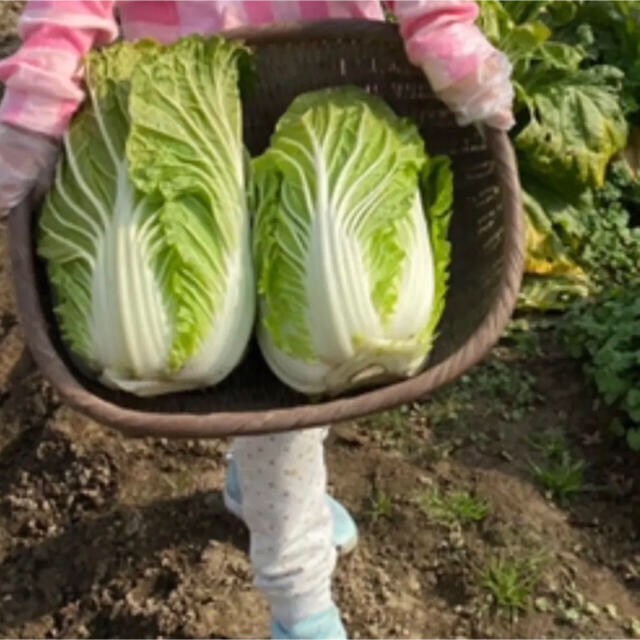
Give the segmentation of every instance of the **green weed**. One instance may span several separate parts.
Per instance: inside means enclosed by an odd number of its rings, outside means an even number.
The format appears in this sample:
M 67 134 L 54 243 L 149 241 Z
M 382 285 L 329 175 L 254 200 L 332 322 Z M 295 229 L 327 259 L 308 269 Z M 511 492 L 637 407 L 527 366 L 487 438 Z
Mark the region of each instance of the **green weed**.
M 547 460 L 560 459 L 568 450 L 568 445 L 565 433 L 561 428 L 552 428 L 531 436 L 529 441 L 532 448 Z
M 528 609 L 531 596 L 538 582 L 542 566 L 542 557 L 538 555 L 532 555 L 517 557 L 510 555 L 494 555 L 489 558 L 481 569 L 479 575 L 480 585 L 489 592 L 495 605 L 500 609 L 512 614 Z
M 375 491 L 370 500 L 369 511 L 369 516 L 372 523 L 374 523 L 381 519 L 390 517 L 393 509 L 393 500 L 390 495 L 382 491 Z
M 581 459 L 573 459 L 570 453 L 565 451 L 559 459 L 548 460 L 540 465 L 532 461 L 531 466 L 537 480 L 542 486 L 547 491 L 557 500 L 562 503 L 566 502 L 569 497 L 583 490 L 584 478 L 586 467 L 585 461 Z
M 421 492 L 416 497 L 416 502 L 421 511 L 430 519 L 437 523 L 446 524 L 458 523 L 462 525 L 482 521 L 490 514 L 491 508 L 489 503 L 464 490 L 454 491 L 443 493 L 437 489 L 433 489 L 427 492 Z
M 539 460 L 530 462 L 530 466 L 537 481 L 554 499 L 561 503 L 565 503 L 569 497 L 583 490 L 586 461 L 574 458 L 569 448 L 565 433 L 560 428 L 552 428 L 535 435 L 530 440 L 530 445 L 537 453 Z

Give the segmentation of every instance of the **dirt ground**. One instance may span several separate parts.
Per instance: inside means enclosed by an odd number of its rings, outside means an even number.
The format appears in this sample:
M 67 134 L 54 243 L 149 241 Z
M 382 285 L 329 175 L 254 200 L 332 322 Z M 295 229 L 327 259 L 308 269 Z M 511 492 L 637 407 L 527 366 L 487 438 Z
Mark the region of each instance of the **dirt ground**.
M 0 57 L 4 57 L 14 49 L 18 41 L 16 34 L 16 21 L 23 4 L 22 2 L 3 2 L 0 2 Z
M 334 428 L 327 450 L 332 492 L 350 508 L 359 524 L 362 539 L 354 555 L 339 561 L 334 591 L 351 637 L 519 637 L 640 637 L 640 475 L 638 458 L 609 440 L 603 428 L 612 417 L 596 406 L 579 368 L 554 346 L 553 332 L 543 324 L 535 332 L 514 330 L 480 367 L 427 402 Z M 245 527 L 223 509 L 220 491 L 223 482 L 226 442 L 127 440 L 62 406 L 48 385 L 26 364 L 9 281 L 5 236 L 0 238 L 0 637 L 187 638 L 264 637 L 268 629 L 267 605 L 253 587 Z M 0 3 L 0 53 L 13 47 L 15 3 Z

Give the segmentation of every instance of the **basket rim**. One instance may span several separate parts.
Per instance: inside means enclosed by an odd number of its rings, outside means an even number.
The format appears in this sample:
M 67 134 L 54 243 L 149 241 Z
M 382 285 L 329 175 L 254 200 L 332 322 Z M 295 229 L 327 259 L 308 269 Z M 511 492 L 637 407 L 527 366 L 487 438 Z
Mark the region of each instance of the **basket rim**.
M 13 281 L 20 321 L 27 345 L 42 374 L 71 407 L 98 421 L 133 437 L 154 436 L 168 438 L 208 438 L 281 432 L 345 421 L 419 399 L 452 381 L 480 360 L 498 340 L 516 305 L 524 266 L 524 219 L 522 215 L 520 187 L 515 155 L 507 134 L 493 129 L 484 129 L 484 135 L 489 149 L 498 166 L 497 177 L 503 198 L 504 232 L 503 255 L 504 265 L 494 302 L 481 323 L 462 346 L 444 360 L 412 378 L 360 393 L 354 396 L 331 399 L 314 404 L 305 404 L 266 410 L 230 411 L 207 413 L 153 413 L 124 407 L 93 394 L 80 383 L 66 365 L 49 336 L 46 318 L 41 306 L 31 245 L 31 208 L 28 202 L 21 203 L 9 216 L 8 229 Z M 226 37 L 241 38 L 249 44 L 298 40 L 313 37 L 326 39 L 339 36 L 359 37 L 384 35 L 397 37 L 396 26 L 388 23 L 362 20 L 336 20 L 308 23 L 279 23 L 224 32 Z

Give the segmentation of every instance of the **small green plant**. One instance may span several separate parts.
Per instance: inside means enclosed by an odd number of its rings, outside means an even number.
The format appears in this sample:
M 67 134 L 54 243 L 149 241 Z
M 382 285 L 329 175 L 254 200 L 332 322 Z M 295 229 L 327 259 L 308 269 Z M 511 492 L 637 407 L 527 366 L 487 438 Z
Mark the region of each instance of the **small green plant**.
M 586 468 L 586 462 L 581 459 L 573 459 L 569 451 L 564 451 L 559 458 L 551 459 L 539 464 L 532 462 L 531 467 L 539 483 L 559 502 L 564 503 L 570 496 L 583 490 L 584 473 Z
M 568 445 L 565 433 L 561 428 L 551 428 L 532 436 L 529 441 L 531 446 L 541 455 L 548 460 L 561 458 L 568 450 Z
M 376 490 L 370 500 L 369 514 L 372 524 L 383 518 L 389 518 L 392 512 L 393 506 L 393 501 L 391 496 L 383 491 Z
M 491 556 L 486 562 L 479 572 L 479 579 L 481 586 L 489 592 L 495 605 L 499 608 L 513 615 L 518 611 L 525 611 L 529 606 L 531 596 L 538 582 L 543 562 L 539 554 L 520 557 L 505 554 Z
M 416 497 L 416 502 L 421 511 L 430 519 L 440 524 L 467 524 L 484 520 L 489 514 L 491 510 L 490 504 L 466 491 L 451 491 L 445 494 L 435 488 L 427 492 L 421 492 Z
M 550 428 L 530 438 L 530 445 L 536 452 L 539 459 L 531 461 L 530 465 L 534 475 L 544 490 L 560 503 L 566 502 L 568 498 L 584 489 L 584 474 L 586 470 L 586 461 L 574 458 L 570 450 L 565 432 L 559 428 Z

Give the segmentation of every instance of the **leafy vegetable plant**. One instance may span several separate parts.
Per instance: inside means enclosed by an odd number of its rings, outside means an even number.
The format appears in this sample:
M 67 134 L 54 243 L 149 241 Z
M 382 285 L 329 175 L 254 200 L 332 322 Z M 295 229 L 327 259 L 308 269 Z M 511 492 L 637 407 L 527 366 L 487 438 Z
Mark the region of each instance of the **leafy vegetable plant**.
M 620 174 L 609 170 L 612 159 L 617 158 L 628 142 L 629 123 L 638 120 L 637 98 L 640 87 L 640 22 L 637 2 L 586 2 L 582 0 L 506 2 L 484 0 L 480 23 L 490 39 L 507 53 L 515 67 L 513 77 L 517 96 L 515 108 L 518 123 L 512 135 L 518 153 L 527 219 L 527 275 L 521 295 L 521 306 L 540 309 L 564 309 L 574 300 L 600 291 L 610 276 L 617 282 L 635 278 L 625 264 L 619 271 L 617 262 L 621 251 L 640 252 L 640 235 L 628 232 L 628 215 L 620 192 L 616 201 L 600 195 L 601 190 L 610 186 L 608 197 L 620 184 Z
M 640 338 L 640 284 L 627 288 L 614 290 L 598 301 L 577 306 L 567 314 L 560 329 L 562 338 L 573 357 L 585 359 L 585 370 L 606 404 L 619 407 L 626 418 L 626 424 L 622 421 L 616 421 L 618 433 L 626 438 L 631 449 L 640 451 Z

